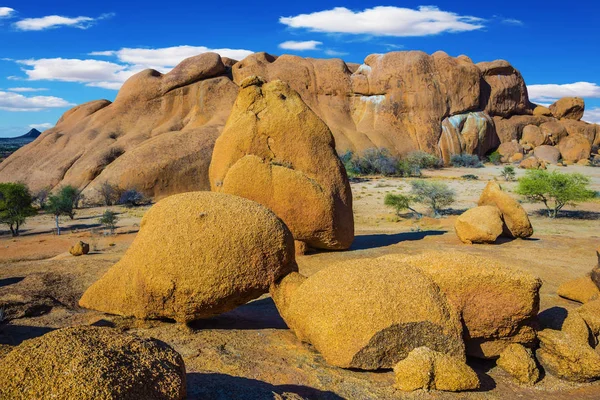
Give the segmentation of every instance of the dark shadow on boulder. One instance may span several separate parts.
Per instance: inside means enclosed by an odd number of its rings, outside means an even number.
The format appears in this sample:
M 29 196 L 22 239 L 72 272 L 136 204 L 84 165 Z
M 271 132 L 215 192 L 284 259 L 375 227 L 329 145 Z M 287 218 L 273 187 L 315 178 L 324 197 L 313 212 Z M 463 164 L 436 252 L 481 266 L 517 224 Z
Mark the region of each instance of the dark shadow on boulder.
M 356 236 L 352 245 L 349 250 L 350 251 L 371 249 L 375 248 L 388 246 L 400 243 L 400 242 L 421 240 L 428 236 L 438 236 L 447 233 L 447 231 L 437 230 L 426 230 L 428 231 L 409 232 L 405 232 L 394 234 L 374 234 L 360 235 Z
M 295 398 L 299 396 L 304 399 L 333 400 L 340 400 L 344 398 L 330 391 L 324 391 L 305 386 L 289 384 L 285 385 L 273 385 L 266 382 L 254 379 L 239 377 L 218 373 L 188 373 L 186 377 L 187 379 L 187 395 L 189 400 L 203 399 L 220 400 L 264 400 L 280 398 Z M 282 397 L 275 397 L 278 395 Z
M 13 346 L 17 346 L 26 340 L 36 338 L 54 330 L 53 328 L 32 326 L 13 325 L 9 323 L 5 325 L 0 326 L 0 344 L 5 344 Z
M 540 329 L 548 329 L 561 330 L 564 322 L 568 315 L 568 311 L 564 308 L 559 306 L 555 306 L 542 311 L 538 315 L 538 320 L 540 325 Z
M 281 317 L 271 297 L 267 297 L 250 302 L 231 311 L 212 318 L 193 321 L 187 325 L 193 329 L 232 329 L 242 330 L 265 329 L 289 329 Z
M 23 277 L 10 277 L 12 278 L 8 278 L 0 279 L 0 287 L 3 287 L 15 284 L 22 281 L 25 278 Z
M 495 360 L 472 358 L 468 358 L 467 363 L 476 373 L 480 381 L 480 387 L 474 392 L 485 392 L 490 391 L 496 388 L 496 383 L 488 373 L 496 364 Z

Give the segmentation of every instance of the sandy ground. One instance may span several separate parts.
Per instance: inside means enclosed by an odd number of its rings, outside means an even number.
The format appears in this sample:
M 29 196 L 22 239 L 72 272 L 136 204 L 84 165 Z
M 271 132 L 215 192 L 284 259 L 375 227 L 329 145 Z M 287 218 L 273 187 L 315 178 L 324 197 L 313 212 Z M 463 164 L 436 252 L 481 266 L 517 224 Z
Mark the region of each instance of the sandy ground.
M 40 215 L 29 220 L 21 237 L 15 239 L 6 234 L 0 236 L 0 301 L 8 296 L 23 303 L 13 311 L 27 315 L 0 326 L 0 344 L 17 345 L 22 341 L 61 327 L 85 324 L 112 326 L 144 336 L 153 336 L 170 344 L 184 356 L 188 373 L 188 394 L 191 399 L 252 399 L 273 398 L 274 394 L 294 393 L 306 398 L 325 399 L 385 399 L 408 398 L 494 399 L 517 398 L 562 399 L 600 399 L 600 384 L 571 384 L 547 376 L 533 388 L 527 388 L 513 383 L 492 361 L 469 360 L 481 378 L 482 387 L 479 391 L 459 394 L 418 392 L 407 394 L 394 390 L 392 372 L 356 372 L 328 366 L 310 346 L 300 343 L 287 328 L 268 295 L 219 317 L 186 325 L 154 321 L 139 321 L 80 309 L 76 304 L 83 291 L 120 258 L 134 238 L 146 208 L 129 209 L 113 206 L 120 218 L 117 235 L 105 235 L 97 221 L 104 208 L 80 209 L 74 220 L 61 219 L 62 236 L 53 235 L 54 221 L 50 215 Z M 457 215 L 474 205 L 488 180 L 498 178 L 505 189 L 512 192 L 517 184 L 500 179 L 500 167 L 491 166 L 479 169 L 449 169 L 426 171 L 426 179 L 443 180 L 457 192 L 457 201 L 441 219 L 425 217 L 417 221 L 408 214 L 398 217 L 382 203 L 386 193 L 408 192 L 411 179 L 373 178 L 352 182 L 357 236 L 350 251 L 311 254 L 297 259 L 301 272 L 309 276 L 333 262 L 357 258 L 364 259 L 390 253 L 412 254 L 432 249 L 457 250 L 496 258 L 531 272 L 542 279 L 541 300 L 542 309 L 559 306 L 571 309 L 579 304 L 559 298 L 555 291 L 562 282 L 586 274 L 596 263 L 595 248 L 600 245 L 600 201 L 584 203 L 575 208 L 567 207 L 561 217 L 551 220 L 539 214 L 540 204 L 524 204 L 535 228 L 535 235 L 529 240 L 504 241 L 493 245 L 463 245 L 453 232 L 453 225 Z M 592 188 L 600 192 L 600 168 L 569 166 L 563 170 L 580 172 L 592 177 Z M 67 254 L 69 246 L 79 240 L 89 242 L 93 251 L 87 256 L 76 258 Z M 464 180 L 461 175 L 474 174 L 479 180 Z

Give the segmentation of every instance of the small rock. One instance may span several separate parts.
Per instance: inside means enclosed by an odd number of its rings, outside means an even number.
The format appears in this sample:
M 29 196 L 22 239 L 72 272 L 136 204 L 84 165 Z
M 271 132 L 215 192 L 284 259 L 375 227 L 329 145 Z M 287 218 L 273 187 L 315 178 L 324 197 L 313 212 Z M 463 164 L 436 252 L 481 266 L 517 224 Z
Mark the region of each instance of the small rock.
M 519 164 L 519 168 L 526 169 L 539 169 L 541 164 L 539 160 L 535 157 L 530 157 L 525 159 Z
M 69 252 L 74 256 L 79 256 L 84 255 L 89 253 L 89 244 L 86 243 L 82 241 L 80 241 L 70 248 Z
M 590 276 L 586 276 L 568 281 L 559 286 L 557 292 L 559 296 L 564 298 L 582 303 L 586 303 L 600 297 L 600 290 L 592 280 Z
M 395 386 L 402 391 L 412 391 L 420 389 L 431 390 L 451 391 L 454 392 L 477 389 L 480 384 L 476 373 L 460 358 L 452 356 L 432 350 L 427 347 L 420 347 L 415 349 L 404 359 L 397 363 L 394 368 L 395 378 Z
M 498 366 L 508 373 L 519 382 L 523 384 L 532 385 L 536 383 L 539 379 L 539 371 L 535 359 L 531 350 L 517 343 L 509 345 L 501 354 L 497 362 Z

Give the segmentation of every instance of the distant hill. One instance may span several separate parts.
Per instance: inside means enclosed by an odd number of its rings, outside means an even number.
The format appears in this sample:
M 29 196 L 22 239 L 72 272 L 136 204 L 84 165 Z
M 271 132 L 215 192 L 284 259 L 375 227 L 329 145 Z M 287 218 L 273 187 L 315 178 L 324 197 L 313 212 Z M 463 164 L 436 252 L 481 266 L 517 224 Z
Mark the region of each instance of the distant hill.
M 0 138 L 0 140 L 7 141 L 22 141 L 20 140 L 27 141 L 32 141 L 34 140 L 41 135 L 40 131 L 34 128 L 30 130 L 30 131 L 23 135 L 17 137 L 9 138 Z
M 0 162 L 6 158 L 20 148 L 32 142 L 40 136 L 41 132 L 34 128 L 25 134 L 17 137 L 7 138 L 0 138 Z

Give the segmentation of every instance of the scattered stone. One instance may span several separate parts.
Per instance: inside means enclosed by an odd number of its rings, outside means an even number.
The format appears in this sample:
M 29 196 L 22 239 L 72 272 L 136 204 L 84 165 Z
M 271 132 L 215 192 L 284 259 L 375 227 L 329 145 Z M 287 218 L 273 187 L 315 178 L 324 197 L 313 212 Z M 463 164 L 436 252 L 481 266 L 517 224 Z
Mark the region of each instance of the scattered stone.
M 500 209 L 506 228 L 503 234 L 517 238 L 525 238 L 530 237 L 534 232 L 526 212 L 520 204 L 508 194 L 502 190 L 498 183 L 490 181 L 484 190 L 478 202 L 478 206 L 491 205 L 495 206 Z
M 545 329 L 537 333 L 540 341 L 540 347 L 536 353 L 537 359 L 545 370 L 549 373 L 560 378 L 570 381 L 579 382 L 588 382 L 600 378 L 600 354 L 588 345 L 584 343 L 579 342 L 564 332 L 549 329 Z
M 120 261 L 86 291 L 79 302 L 81 306 L 109 313 L 146 319 L 169 318 L 181 322 L 210 317 L 233 309 L 267 292 L 270 285 L 282 276 L 297 269 L 294 256 L 294 242 L 291 234 L 283 222 L 264 206 L 249 200 L 226 194 L 206 192 L 190 192 L 168 197 L 155 204 L 143 217 L 140 230 L 134 241 Z
M 588 139 L 580 135 L 569 135 L 569 136 L 561 140 L 557 147 L 560 151 L 563 161 L 570 163 L 574 163 L 580 160 L 585 159 L 585 160 L 589 159 L 591 152 L 591 145 Z
M 181 356 L 166 344 L 155 339 L 141 338 L 109 328 L 82 326 L 57 330 L 37 338 L 25 341 L 5 356 L 0 364 L 0 398 L 18 399 L 22 398 L 37 399 L 59 398 L 64 399 L 121 399 L 125 400 L 146 399 L 184 399 L 186 395 L 186 374 L 184 362 Z
M 520 383 L 528 385 L 534 385 L 539 379 L 539 371 L 535 359 L 531 350 L 517 343 L 507 346 L 506 348 L 500 355 L 497 361 L 497 365 L 513 377 Z
M 390 255 L 381 257 L 382 260 L 393 260 L 408 264 L 420 270 L 432 279 L 446 296 L 449 302 L 462 317 L 465 331 L 463 335 L 468 355 L 483 358 L 496 358 L 510 343 L 519 343 L 531 347 L 536 341 L 535 332 L 532 326 L 539 310 L 539 290 L 541 286 L 541 280 L 525 272 L 490 259 L 459 252 L 430 251 L 416 256 Z
M 326 124 L 310 109 L 297 92 L 284 82 L 278 80 L 267 83 L 255 76 L 250 76 L 241 83 L 242 87 L 223 132 L 216 141 L 209 172 L 211 190 L 240 196 L 255 201 L 266 206 L 284 221 L 296 240 L 306 242 L 309 247 L 340 250 L 349 248 L 354 238 L 354 225 L 352 207 L 352 196 L 347 176 L 336 152 L 333 136 Z
M 423 346 L 464 359 L 464 344 L 462 338 L 462 327 L 457 314 L 451 307 L 437 285 L 421 271 L 400 261 L 380 258 L 352 260 L 325 268 L 305 279 L 295 274 L 288 275 L 270 289 L 280 314 L 299 339 L 313 345 L 323 356 L 327 363 L 338 367 L 371 370 L 390 368 L 403 359 L 415 348 Z
M 480 384 L 477 374 L 465 363 L 463 359 L 432 350 L 427 347 L 419 347 L 411 351 L 409 355 L 394 366 L 395 380 L 395 386 L 402 391 L 412 391 L 420 389 L 429 390 L 451 391 L 454 392 L 478 389 Z
M 586 276 L 568 281 L 559 286 L 557 292 L 559 296 L 564 298 L 582 303 L 586 303 L 600 297 L 600 290 L 592 280 L 590 276 Z
M 542 145 L 534 149 L 534 155 L 537 159 L 545 162 L 551 164 L 558 164 L 560 157 L 560 152 L 557 147 L 546 145 Z
M 468 210 L 458 217 L 455 224 L 455 230 L 457 235 L 462 242 L 467 244 L 478 243 L 493 243 L 503 233 L 503 225 L 502 216 L 499 209 L 494 206 L 480 206 Z
M 565 97 L 560 99 L 551 105 L 550 105 L 549 109 L 555 118 L 560 119 L 566 118 L 564 119 L 580 120 L 583 116 L 584 111 L 585 107 L 583 99 L 578 97 Z
M 73 256 L 79 256 L 84 255 L 89 253 L 89 244 L 82 241 L 79 241 L 79 242 L 72 246 L 69 251 Z

